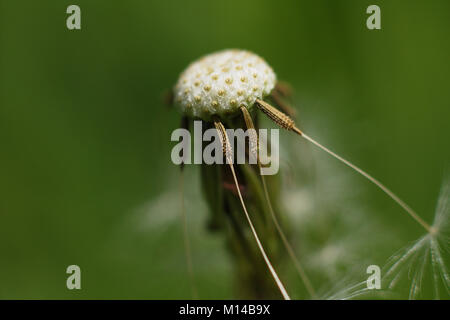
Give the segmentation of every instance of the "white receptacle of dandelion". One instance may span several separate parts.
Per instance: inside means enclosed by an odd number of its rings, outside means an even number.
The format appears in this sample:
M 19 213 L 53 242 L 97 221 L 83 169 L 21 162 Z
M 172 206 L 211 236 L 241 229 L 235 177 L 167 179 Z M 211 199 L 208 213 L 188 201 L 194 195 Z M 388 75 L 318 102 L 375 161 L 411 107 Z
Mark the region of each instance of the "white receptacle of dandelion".
M 395 194 L 380 182 L 361 169 L 322 145 L 298 128 L 292 117 L 290 107 L 282 101 L 287 92 L 277 81 L 274 71 L 262 58 L 253 53 L 243 50 L 224 50 L 204 57 L 194 62 L 181 74 L 173 92 L 173 100 L 183 114 L 183 126 L 188 127 L 189 119 L 200 119 L 206 124 L 216 129 L 221 142 L 229 170 L 226 174 L 221 170 L 209 171 L 207 178 L 203 179 L 214 203 L 216 195 L 220 195 L 220 205 L 212 204 L 211 209 L 222 208 L 227 212 L 232 211 L 233 201 L 237 199 L 259 252 L 277 287 L 283 298 L 290 299 L 288 292 L 277 271 L 264 242 L 260 234 L 265 232 L 256 227 L 254 221 L 256 215 L 248 211 L 249 206 L 255 210 L 268 211 L 272 222 L 311 297 L 316 297 L 315 291 L 298 258 L 283 231 L 272 202 L 273 197 L 264 176 L 260 175 L 261 189 L 252 179 L 251 170 L 245 167 L 236 169 L 233 163 L 231 145 L 224 127 L 235 126 L 242 126 L 248 129 L 255 129 L 254 119 L 259 110 L 282 128 L 291 131 L 337 159 L 363 176 L 373 183 L 397 203 L 417 222 L 427 231 L 433 263 L 440 271 L 448 286 L 448 275 L 440 256 L 439 243 L 434 240 L 438 232 L 436 224 L 428 225 L 423 219 Z M 246 187 L 261 191 L 266 204 L 266 209 L 250 202 L 255 202 L 256 196 L 246 196 Z M 230 175 L 235 188 L 226 190 L 226 175 Z M 249 145 L 258 148 L 258 138 L 255 130 Z M 233 221 L 236 234 L 242 233 L 239 226 L 236 226 L 236 217 L 230 214 L 229 218 Z M 390 272 L 395 272 L 395 263 Z M 243 177 L 245 182 L 239 183 Z M 258 160 L 258 167 L 262 166 Z M 258 191 L 252 193 L 257 196 Z M 186 248 L 189 251 L 188 241 Z M 228 195 L 222 194 L 228 191 Z

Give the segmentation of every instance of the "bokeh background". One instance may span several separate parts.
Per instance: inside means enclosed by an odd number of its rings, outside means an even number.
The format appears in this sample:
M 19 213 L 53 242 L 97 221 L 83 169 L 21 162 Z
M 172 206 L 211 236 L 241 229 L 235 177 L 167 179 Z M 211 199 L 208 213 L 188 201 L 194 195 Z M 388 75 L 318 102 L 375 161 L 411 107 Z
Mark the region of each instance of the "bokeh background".
M 179 126 L 180 114 L 162 103 L 163 93 L 172 86 L 188 63 L 205 54 L 225 48 L 244 48 L 258 53 L 270 63 L 279 78 L 292 84 L 301 127 L 311 135 L 361 166 L 392 188 L 428 221 L 432 221 L 440 187 L 450 163 L 449 132 L 450 106 L 450 1 L 367 1 L 363 0 L 327 1 L 233 1 L 22 1 L 2 0 L 0 7 L 0 299 L 71 298 L 191 298 L 191 290 L 186 272 L 179 204 L 178 168 L 170 162 L 171 132 Z M 337 266 L 331 274 L 325 270 L 342 257 L 338 251 L 324 251 L 316 260 L 303 256 L 307 269 L 323 268 L 323 273 L 312 278 L 317 288 L 330 288 L 342 272 L 363 262 L 382 265 L 393 252 L 423 234 L 422 230 L 382 193 L 332 159 L 283 132 L 288 171 L 315 163 L 318 179 L 307 183 L 294 174 L 286 189 L 302 190 L 307 187 L 314 196 L 303 200 L 337 216 L 347 215 L 347 227 L 328 228 L 327 239 L 350 239 L 344 252 L 352 252 L 351 242 L 365 245 L 362 257 L 355 251 L 345 270 Z M 208 233 L 204 225 L 209 214 L 201 193 L 198 167 L 187 167 L 186 205 L 191 235 L 196 282 L 200 298 L 231 298 L 235 296 L 233 285 L 233 267 L 220 235 Z M 82 271 L 82 290 L 69 291 L 66 287 L 66 266 L 78 264 Z M 66 28 L 66 7 L 71 4 L 80 5 L 82 29 L 71 31 Z M 366 29 L 366 8 L 372 4 L 380 5 L 382 30 Z M 287 190 L 285 205 L 294 215 L 300 198 Z M 295 297 L 302 297 L 302 289 L 294 275 L 286 279 Z M 311 214 L 294 226 L 302 230 L 302 221 L 317 224 L 311 230 L 320 230 L 320 222 Z M 317 251 L 322 250 L 320 233 L 310 235 Z M 374 231 L 358 236 L 358 230 L 372 227 Z M 371 234 L 377 237 L 377 247 L 369 239 Z M 302 156 L 291 155 L 297 147 Z

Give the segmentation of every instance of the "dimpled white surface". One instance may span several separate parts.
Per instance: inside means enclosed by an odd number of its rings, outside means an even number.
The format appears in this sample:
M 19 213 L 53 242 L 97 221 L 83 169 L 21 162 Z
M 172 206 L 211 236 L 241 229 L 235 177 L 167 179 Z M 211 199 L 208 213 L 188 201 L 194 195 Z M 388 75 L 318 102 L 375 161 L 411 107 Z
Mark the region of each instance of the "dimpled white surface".
M 275 86 L 276 76 L 271 67 L 261 58 L 255 54 L 244 50 L 223 50 L 203 57 L 189 65 L 186 70 L 182 72 L 174 89 L 175 102 L 184 114 L 208 121 L 214 116 L 222 117 L 239 112 L 240 106 L 251 107 L 256 99 L 261 99 L 268 95 Z

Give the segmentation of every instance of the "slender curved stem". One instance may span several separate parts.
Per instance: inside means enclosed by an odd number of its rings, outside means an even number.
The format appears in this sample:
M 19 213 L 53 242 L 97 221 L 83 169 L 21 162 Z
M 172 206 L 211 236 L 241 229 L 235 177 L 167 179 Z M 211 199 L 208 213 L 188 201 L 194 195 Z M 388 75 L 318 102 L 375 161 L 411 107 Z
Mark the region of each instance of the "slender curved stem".
M 221 122 L 214 122 L 215 125 L 223 144 L 223 149 L 232 173 L 237 192 L 243 209 L 247 220 L 258 247 L 269 270 L 280 291 L 282 295 L 285 300 L 290 300 L 290 296 L 288 294 L 283 284 L 279 278 L 266 253 L 260 241 L 247 210 L 242 195 L 240 191 L 239 185 L 231 157 L 230 146 L 226 133 L 225 129 Z

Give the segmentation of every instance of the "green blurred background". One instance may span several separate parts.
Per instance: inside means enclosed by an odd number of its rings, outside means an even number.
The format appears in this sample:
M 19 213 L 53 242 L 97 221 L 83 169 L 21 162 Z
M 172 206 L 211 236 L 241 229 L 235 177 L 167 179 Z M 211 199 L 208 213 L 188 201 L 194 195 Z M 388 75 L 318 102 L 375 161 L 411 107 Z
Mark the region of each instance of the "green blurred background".
M 450 162 L 449 134 L 450 100 L 450 1 L 367 1 L 363 0 L 327 1 L 233 1 L 42 1 L 0 0 L 0 298 L 190 298 L 190 288 L 185 266 L 179 209 L 178 168 L 170 162 L 170 132 L 179 126 L 180 114 L 161 103 L 164 91 L 172 86 L 188 63 L 205 54 L 225 48 L 244 48 L 259 54 L 271 64 L 279 78 L 293 84 L 301 128 L 361 166 L 392 188 L 427 220 L 431 222 L 441 183 Z M 187 207 L 192 235 L 196 280 L 201 298 L 233 298 L 233 268 L 220 236 L 208 233 L 205 227 L 207 212 L 198 182 L 198 168 L 188 168 Z M 419 237 L 423 231 L 380 192 L 361 179 L 353 177 L 355 184 L 348 189 L 349 194 L 362 187 L 365 191 L 359 197 L 384 223 L 397 231 L 397 246 L 380 247 L 379 256 L 385 258 L 406 243 Z M 69 291 L 66 287 L 66 266 L 78 264 L 82 271 L 82 291 Z M 71 31 L 66 28 L 66 7 L 71 4 L 80 5 L 82 29 Z M 372 3 L 381 7 L 381 30 L 368 30 L 366 9 Z M 306 149 L 327 163 L 335 161 L 310 149 Z M 349 169 L 336 165 L 337 175 Z

